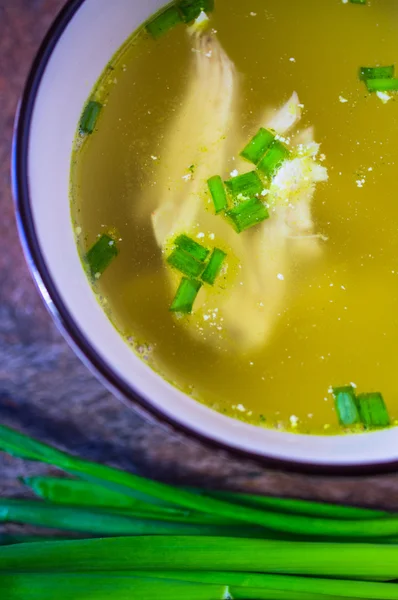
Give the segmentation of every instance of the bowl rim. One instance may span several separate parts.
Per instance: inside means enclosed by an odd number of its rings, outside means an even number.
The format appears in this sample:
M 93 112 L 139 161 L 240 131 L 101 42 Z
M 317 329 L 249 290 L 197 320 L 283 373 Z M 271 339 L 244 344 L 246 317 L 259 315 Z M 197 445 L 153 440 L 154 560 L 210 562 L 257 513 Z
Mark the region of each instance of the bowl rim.
M 254 460 L 274 469 L 326 475 L 360 476 L 398 471 L 398 461 L 389 461 L 355 464 L 350 465 L 322 464 L 281 459 L 237 448 L 200 433 L 163 413 L 117 375 L 105 360 L 101 358 L 77 325 L 71 313 L 64 303 L 46 265 L 34 224 L 28 181 L 28 149 L 32 116 L 36 98 L 47 64 L 62 34 L 85 0 L 68 0 L 56 17 L 42 42 L 31 66 L 17 111 L 13 139 L 11 176 L 17 225 L 20 239 L 30 272 L 47 308 L 52 316 L 58 328 L 77 355 L 105 386 L 128 406 L 133 407 L 144 415 L 173 431 L 182 433 L 203 443 L 209 447 L 226 451 L 236 456 Z

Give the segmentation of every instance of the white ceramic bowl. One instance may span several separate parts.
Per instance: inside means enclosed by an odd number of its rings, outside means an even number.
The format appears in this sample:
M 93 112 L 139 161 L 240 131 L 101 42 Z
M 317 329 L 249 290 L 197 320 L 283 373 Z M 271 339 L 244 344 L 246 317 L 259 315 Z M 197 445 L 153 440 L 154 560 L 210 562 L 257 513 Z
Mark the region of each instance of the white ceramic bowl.
M 17 215 L 21 238 L 30 267 L 45 302 L 76 352 L 114 393 L 161 421 L 224 447 L 265 459 L 277 465 L 287 465 L 323 471 L 332 470 L 340 472 L 391 469 L 398 463 L 398 438 L 396 429 L 355 435 L 325 437 L 285 433 L 254 427 L 221 415 L 198 403 L 171 386 L 136 357 L 108 320 L 95 298 L 80 264 L 72 230 L 69 202 L 69 180 L 71 149 L 81 110 L 99 76 L 112 56 L 133 31 L 164 4 L 164 0 L 71 0 L 58 17 L 42 46 L 32 68 L 20 106 L 14 141 L 13 176 Z

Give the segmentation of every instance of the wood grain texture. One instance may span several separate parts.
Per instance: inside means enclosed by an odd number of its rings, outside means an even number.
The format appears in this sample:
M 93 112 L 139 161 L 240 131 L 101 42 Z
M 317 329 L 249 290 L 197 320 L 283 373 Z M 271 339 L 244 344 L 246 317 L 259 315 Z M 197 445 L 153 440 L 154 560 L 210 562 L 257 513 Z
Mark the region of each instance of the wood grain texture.
M 370 478 L 337 478 L 297 475 L 270 470 L 254 462 L 234 457 L 225 452 L 210 449 L 181 435 L 173 434 L 156 424 L 144 421 L 142 417 L 124 406 L 100 385 L 71 351 L 52 323 L 33 284 L 24 261 L 17 236 L 12 204 L 9 171 L 10 150 L 14 112 L 32 59 L 48 26 L 63 4 L 62 0 L 5 0 L 0 3 L 0 398 L 0 421 L 86 457 L 115 465 L 170 482 L 337 501 L 398 509 L 398 475 L 387 475 Z M 28 494 L 15 479 L 20 475 L 49 472 L 48 468 L 0 455 L 0 496 L 19 496 Z M 21 527 L 11 526 L 12 531 Z

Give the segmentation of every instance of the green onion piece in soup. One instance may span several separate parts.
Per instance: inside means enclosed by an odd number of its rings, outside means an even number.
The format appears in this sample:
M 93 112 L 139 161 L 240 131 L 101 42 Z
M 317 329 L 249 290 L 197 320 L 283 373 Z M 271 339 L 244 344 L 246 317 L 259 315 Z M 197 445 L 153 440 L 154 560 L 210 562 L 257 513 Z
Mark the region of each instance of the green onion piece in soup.
M 350 0 L 350 3 L 357 4 L 366 5 L 367 1 L 368 0 Z
M 91 275 L 93 278 L 98 279 L 113 260 L 119 253 L 115 240 L 110 236 L 104 233 L 88 251 L 85 256 L 86 261 Z
M 368 79 L 366 82 L 367 88 L 369 92 L 379 92 L 398 91 L 398 78 L 386 78 L 382 79 Z
M 175 245 L 180 249 L 188 253 L 194 258 L 199 261 L 205 261 L 207 258 L 210 252 L 209 250 L 200 244 L 190 238 L 184 234 L 180 234 L 174 241 Z
M 93 133 L 99 114 L 102 108 L 101 104 L 95 101 L 89 101 L 85 107 L 80 122 L 80 132 L 83 134 L 89 134 Z
M 201 279 L 206 283 L 213 285 L 220 272 L 223 263 L 226 257 L 226 253 L 218 248 L 214 248 L 213 252 L 206 268 L 202 275 Z
M 212 12 L 214 9 L 214 0 L 181 0 L 177 5 L 183 20 L 186 24 L 194 20 L 199 16 L 202 11 L 206 13 Z
M 359 72 L 359 79 L 362 81 L 366 81 L 370 79 L 389 79 L 394 77 L 395 71 L 395 65 L 388 65 L 390 66 L 366 67 L 360 67 Z
M 286 146 L 278 140 L 275 139 L 271 144 L 269 148 L 264 156 L 261 160 L 258 165 L 258 169 L 263 173 L 269 178 L 272 178 L 276 173 L 278 169 L 282 166 L 283 162 L 289 158 L 290 152 Z
M 216 214 L 220 213 L 227 208 L 227 198 L 223 182 L 220 176 L 217 175 L 212 177 L 207 181 L 210 193 L 211 194 Z
M 182 22 L 182 18 L 178 9 L 176 6 L 170 6 L 147 23 L 145 27 L 147 31 L 153 38 L 157 39 L 166 33 L 173 28 L 178 24 Z
M 343 387 L 333 388 L 333 393 L 335 400 L 335 404 L 336 410 L 340 424 L 344 426 L 349 426 L 360 423 L 361 421 L 358 408 L 358 404 L 354 388 L 351 386 L 345 386 Z
M 264 204 L 257 198 L 253 198 L 241 203 L 232 209 L 226 212 L 227 216 L 232 223 L 237 233 L 240 233 L 263 221 L 269 217 L 268 211 Z
M 269 148 L 275 137 L 275 135 L 273 132 L 261 127 L 256 134 L 242 151 L 240 154 L 241 156 L 256 165 L 258 164 L 265 153 Z
M 359 413 L 364 426 L 368 429 L 388 427 L 390 424 L 390 418 L 383 398 L 381 394 L 377 392 L 372 393 L 365 393 L 358 396 Z
M 193 278 L 199 277 L 205 269 L 205 264 L 202 262 L 197 260 L 190 254 L 186 252 L 180 248 L 176 248 L 167 258 L 167 262 L 173 267 L 188 277 Z
M 193 304 L 200 289 L 203 284 L 199 281 L 184 277 L 181 282 L 175 296 L 173 301 L 170 307 L 170 311 L 174 312 L 178 312 L 188 314 L 192 312 Z
M 241 195 L 241 196 L 249 198 L 258 194 L 263 190 L 264 186 L 261 180 L 256 171 L 252 171 L 245 174 L 239 175 L 230 179 L 224 182 L 227 188 L 233 197 L 236 198 Z

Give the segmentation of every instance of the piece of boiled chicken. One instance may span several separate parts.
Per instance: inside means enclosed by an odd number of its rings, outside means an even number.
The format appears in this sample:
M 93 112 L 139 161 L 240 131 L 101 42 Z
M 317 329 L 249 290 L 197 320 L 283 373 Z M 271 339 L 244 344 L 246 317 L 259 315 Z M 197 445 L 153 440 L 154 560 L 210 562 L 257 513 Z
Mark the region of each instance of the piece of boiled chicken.
M 321 241 L 314 231 L 311 206 L 316 184 L 327 179 L 327 170 L 314 160 L 320 147 L 314 143 L 312 127 L 297 133 L 290 148 L 295 150 L 291 160 L 285 161 L 265 191 L 263 199 L 269 207 L 270 218 L 239 235 L 222 216 L 215 216 L 207 189 L 207 179 L 218 173 L 225 179 L 230 177 L 227 168 L 230 156 L 237 156 L 249 139 L 239 140 L 236 106 L 239 81 L 234 66 L 221 46 L 215 34 L 201 30 L 191 29 L 189 33 L 193 46 L 193 69 L 186 96 L 179 113 L 171 126 L 164 153 L 165 159 L 159 167 L 157 189 L 162 191 L 157 208 L 152 217 L 154 233 L 161 249 L 166 254 L 174 237 L 180 233 L 185 233 L 210 247 L 217 246 L 228 249 L 228 268 L 227 285 L 217 293 L 212 287 L 203 286 L 195 302 L 193 316 L 178 320 L 194 334 L 213 341 L 216 335 L 217 345 L 221 347 L 222 341 L 231 340 L 242 351 L 253 349 L 267 343 L 274 330 L 278 315 L 284 310 L 291 281 L 292 270 L 314 259 L 321 251 Z M 301 110 L 298 96 L 294 92 L 288 102 L 277 111 L 267 111 L 260 119 L 253 133 L 261 126 L 272 129 L 280 136 L 292 135 L 301 117 Z M 253 165 L 239 158 L 235 163 L 238 174 L 254 169 Z M 179 277 L 166 265 L 173 290 L 177 289 Z M 195 166 L 193 174 L 186 169 L 191 165 Z M 217 316 L 217 323 L 208 315 Z

